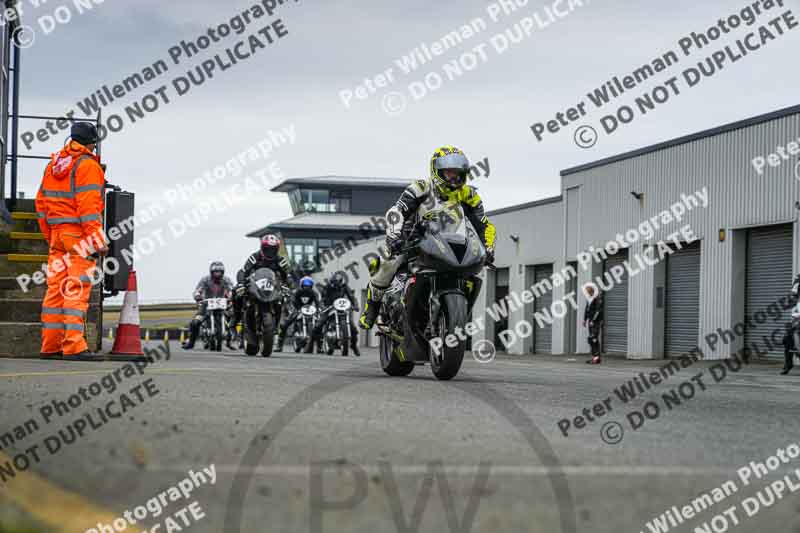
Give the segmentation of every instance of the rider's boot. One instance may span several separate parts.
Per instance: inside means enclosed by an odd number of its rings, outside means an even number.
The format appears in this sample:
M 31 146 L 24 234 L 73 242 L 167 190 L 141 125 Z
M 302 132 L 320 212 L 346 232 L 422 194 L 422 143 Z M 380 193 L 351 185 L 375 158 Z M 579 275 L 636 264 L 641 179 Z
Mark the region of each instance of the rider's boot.
M 321 338 L 317 338 L 315 342 L 316 342 L 316 353 L 318 354 L 322 354 L 324 353 L 323 342 Z
M 277 352 L 281 352 L 283 349 L 285 338 L 285 333 L 282 327 L 278 329 L 277 340 L 275 350 Z
M 360 351 L 358 347 L 358 340 L 356 336 L 352 336 L 350 340 L 350 346 L 351 350 L 355 356 L 360 357 Z
M 364 309 L 359 319 L 359 326 L 363 329 L 368 330 L 372 328 L 379 314 L 381 302 L 385 289 L 375 288 L 371 282 L 368 286 L 367 296 Z
M 192 320 L 189 328 L 190 332 L 189 335 L 189 339 L 181 347 L 186 350 L 190 350 L 194 348 L 198 335 L 199 337 L 200 322 L 196 320 Z

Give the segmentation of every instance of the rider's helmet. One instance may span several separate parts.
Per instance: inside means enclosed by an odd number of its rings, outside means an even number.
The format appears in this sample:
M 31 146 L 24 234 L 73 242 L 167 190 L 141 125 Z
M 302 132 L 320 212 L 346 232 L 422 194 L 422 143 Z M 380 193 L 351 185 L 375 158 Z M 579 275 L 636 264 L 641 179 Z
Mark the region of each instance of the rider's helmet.
M 225 272 L 225 268 L 223 263 L 219 261 L 215 261 L 211 263 L 209 270 L 211 276 L 213 280 L 217 281 L 222 279 Z
M 454 193 L 461 189 L 466 183 L 470 168 L 469 161 L 461 150 L 452 146 L 442 146 L 434 152 L 430 162 L 431 180 L 433 184 L 442 196 L 449 197 Z
M 279 237 L 273 234 L 266 234 L 261 239 L 261 245 L 260 249 L 263 256 L 268 259 L 273 259 L 277 257 L 279 253 L 281 244 Z
M 344 275 L 340 272 L 336 272 L 331 276 L 329 283 L 330 287 L 336 289 L 341 287 L 345 285 Z
M 300 288 L 303 289 L 312 289 L 314 285 L 314 282 L 312 278 L 308 276 L 304 276 L 300 281 Z

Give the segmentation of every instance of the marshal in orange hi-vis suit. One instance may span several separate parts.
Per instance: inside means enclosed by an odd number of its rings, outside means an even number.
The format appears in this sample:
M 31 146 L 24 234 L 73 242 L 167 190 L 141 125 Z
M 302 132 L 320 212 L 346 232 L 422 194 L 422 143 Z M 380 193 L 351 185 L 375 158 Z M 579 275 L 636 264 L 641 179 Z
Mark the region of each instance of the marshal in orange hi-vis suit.
M 105 178 L 98 157 L 92 153 L 97 141 L 97 131 L 93 124 L 77 123 L 72 126 L 72 140 L 59 152 L 52 155 L 52 160 L 47 166 L 36 200 L 39 225 L 49 244 L 47 290 L 42 309 L 42 357 L 62 356 L 66 359 L 90 354 L 85 335 L 85 325 L 96 262 L 89 256 L 95 251 L 106 253 L 102 226 Z

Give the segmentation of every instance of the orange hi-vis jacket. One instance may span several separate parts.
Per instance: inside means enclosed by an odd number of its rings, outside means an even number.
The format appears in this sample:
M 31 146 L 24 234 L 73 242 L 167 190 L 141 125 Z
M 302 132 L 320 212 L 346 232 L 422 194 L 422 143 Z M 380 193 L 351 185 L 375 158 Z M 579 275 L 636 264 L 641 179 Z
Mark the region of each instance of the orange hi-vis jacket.
M 102 216 L 104 208 L 104 190 L 105 182 L 104 173 L 97 157 L 81 144 L 73 141 L 58 153 L 52 155 L 51 161 L 46 168 L 41 187 L 36 198 L 36 207 L 40 228 L 46 239 L 50 241 L 51 227 L 67 224 L 80 226 L 83 239 L 90 239 L 99 246 L 104 242 L 102 230 Z
M 36 200 L 39 225 L 49 244 L 47 289 L 42 306 L 42 354 L 48 356 L 62 355 L 66 357 L 89 351 L 85 328 L 96 265 L 90 255 L 105 244 L 102 223 L 104 204 L 104 174 L 97 157 L 83 146 L 73 141 L 53 157 L 47 167 Z

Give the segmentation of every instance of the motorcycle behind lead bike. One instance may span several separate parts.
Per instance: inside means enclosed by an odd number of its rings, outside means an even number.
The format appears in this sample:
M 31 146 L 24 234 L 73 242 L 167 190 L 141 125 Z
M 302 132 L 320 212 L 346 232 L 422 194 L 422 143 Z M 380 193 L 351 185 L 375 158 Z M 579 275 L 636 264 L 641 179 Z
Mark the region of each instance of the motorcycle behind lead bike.
M 205 319 L 201 325 L 200 332 L 200 338 L 203 343 L 205 350 L 222 352 L 223 340 L 228 336 L 227 327 L 227 323 L 225 314 L 228 307 L 228 298 L 210 298 L 202 301 L 206 311 Z
M 449 380 L 456 376 L 462 363 L 467 342 L 455 333 L 463 330 L 482 284 L 478 275 L 482 270 L 486 261 L 486 252 L 481 240 L 458 203 L 447 205 L 443 211 L 431 211 L 416 225 L 406 247 L 400 253 L 406 255 L 406 260 L 399 270 L 392 285 L 383 298 L 377 322 L 377 333 L 380 337 L 380 358 L 382 369 L 391 376 L 404 376 L 410 374 L 416 365 L 428 362 L 435 377 L 440 380 Z

